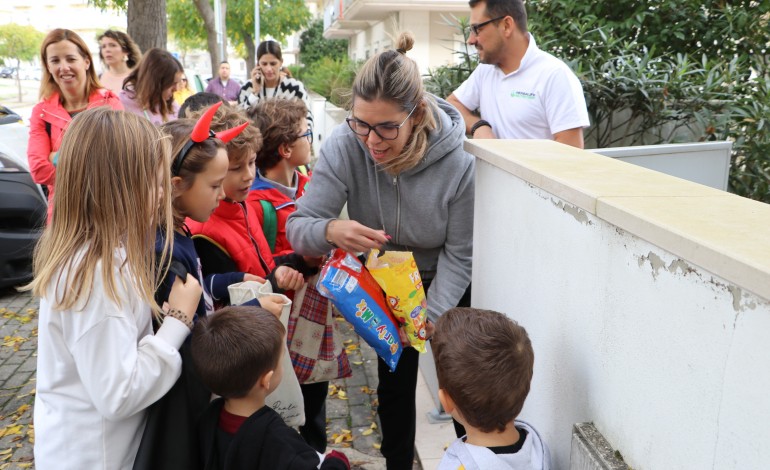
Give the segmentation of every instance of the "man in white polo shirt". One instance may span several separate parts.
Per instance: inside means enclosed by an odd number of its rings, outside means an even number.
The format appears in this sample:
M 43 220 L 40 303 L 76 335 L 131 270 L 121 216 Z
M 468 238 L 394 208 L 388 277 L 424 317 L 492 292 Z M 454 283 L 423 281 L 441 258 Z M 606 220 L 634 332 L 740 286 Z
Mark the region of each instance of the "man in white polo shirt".
M 475 46 L 478 52 L 480 64 L 467 80 L 446 99 L 461 112 L 465 120 L 467 133 L 474 138 L 535 139 L 550 139 L 583 149 L 583 128 L 590 125 L 581 83 L 565 63 L 537 47 L 534 37 L 527 30 L 527 15 L 522 0 L 470 0 L 471 11 L 469 45 Z M 481 119 L 470 111 L 480 109 Z

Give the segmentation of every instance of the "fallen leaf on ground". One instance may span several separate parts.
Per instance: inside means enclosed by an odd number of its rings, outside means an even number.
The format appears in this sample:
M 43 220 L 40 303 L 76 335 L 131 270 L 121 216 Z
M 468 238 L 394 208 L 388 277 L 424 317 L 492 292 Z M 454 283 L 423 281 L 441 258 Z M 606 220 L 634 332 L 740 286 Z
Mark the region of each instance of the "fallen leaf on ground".
M 340 429 L 340 433 L 336 433 L 332 434 L 332 439 L 335 445 L 341 443 L 353 441 L 354 438 L 351 431 L 346 429 Z
M 4 428 L 0 429 L 0 437 L 15 435 L 20 435 L 23 427 L 22 425 L 12 425 Z
M 7 347 L 13 347 L 14 351 L 18 351 L 21 345 L 29 339 L 19 336 L 5 336 L 3 340 L 2 346 Z

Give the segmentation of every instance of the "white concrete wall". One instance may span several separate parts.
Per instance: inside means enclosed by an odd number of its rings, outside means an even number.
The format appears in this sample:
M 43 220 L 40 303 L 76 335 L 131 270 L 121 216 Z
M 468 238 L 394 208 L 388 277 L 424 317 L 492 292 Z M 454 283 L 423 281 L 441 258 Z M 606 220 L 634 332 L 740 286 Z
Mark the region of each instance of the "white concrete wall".
M 473 284 L 473 306 L 503 311 L 528 329 L 535 351 L 535 370 L 531 391 L 521 416 L 537 427 L 549 443 L 556 470 L 568 468 L 572 424 L 590 420 L 634 469 L 758 469 L 770 466 L 770 398 L 770 303 L 742 286 L 646 240 L 597 216 L 602 198 L 597 195 L 595 205 L 587 211 L 568 201 L 583 201 L 577 180 L 601 173 L 590 161 L 561 180 L 529 167 L 516 176 L 498 165 L 477 159 Z M 692 238 L 695 234 L 673 228 L 658 239 Z M 767 266 L 768 250 L 756 251 L 758 260 L 743 260 Z M 695 254 L 718 247 L 706 241 L 693 245 Z M 629 170 L 629 180 L 652 175 L 642 169 Z M 714 204 L 715 198 L 704 188 L 702 205 Z M 568 189 L 551 192 L 538 188 L 562 186 Z M 690 194 L 696 185 L 672 182 L 681 185 Z M 623 189 L 615 191 L 615 196 L 623 197 Z M 672 242 L 673 251 L 682 245 Z M 613 166 L 619 172 L 627 168 Z

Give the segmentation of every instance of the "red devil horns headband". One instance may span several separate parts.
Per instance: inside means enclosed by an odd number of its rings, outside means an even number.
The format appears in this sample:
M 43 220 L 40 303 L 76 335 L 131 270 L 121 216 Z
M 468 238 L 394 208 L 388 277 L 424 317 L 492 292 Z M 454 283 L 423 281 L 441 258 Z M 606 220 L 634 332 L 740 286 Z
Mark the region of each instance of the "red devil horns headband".
M 234 128 L 215 133 L 210 129 L 211 123 L 217 110 L 222 106 L 222 101 L 213 105 L 203 113 L 196 123 L 191 133 L 190 139 L 184 146 L 175 159 L 172 169 L 172 175 L 177 176 L 180 171 L 185 158 L 195 143 L 200 143 L 210 138 L 215 138 L 220 140 L 225 143 L 229 142 L 240 134 L 250 123 L 246 122 Z

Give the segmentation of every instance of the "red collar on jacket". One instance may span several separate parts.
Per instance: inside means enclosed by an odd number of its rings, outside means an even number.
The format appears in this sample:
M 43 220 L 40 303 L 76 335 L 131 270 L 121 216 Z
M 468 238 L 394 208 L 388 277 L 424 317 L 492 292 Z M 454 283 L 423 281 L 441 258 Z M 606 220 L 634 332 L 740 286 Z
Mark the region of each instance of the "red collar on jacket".
M 42 101 L 42 119 L 50 123 L 53 117 L 66 122 L 70 122 L 72 118 L 66 110 L 61 102 L 60 93 L 55 91 L 50 97 Z M 101 88 L 95 90 L 90 96 L 88 101 L 87 110 L 98 106 L 109 105 L 110 101 L 115 101 L 119 102 L 119 98 L 111 91 L 107 89 Z

